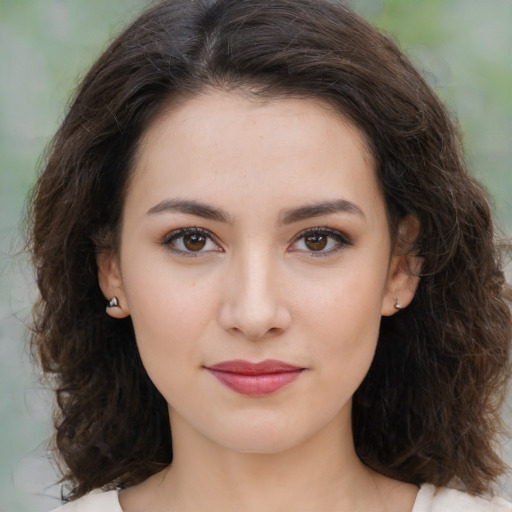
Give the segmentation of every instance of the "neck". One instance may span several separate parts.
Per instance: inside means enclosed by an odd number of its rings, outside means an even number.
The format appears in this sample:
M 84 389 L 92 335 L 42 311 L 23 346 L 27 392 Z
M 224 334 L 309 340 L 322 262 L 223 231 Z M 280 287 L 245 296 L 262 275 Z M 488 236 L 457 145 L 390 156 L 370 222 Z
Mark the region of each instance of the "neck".
M 336 418 L 315 436 L 292 448 L 274 453 L 242 453 L 224 447 L 202 436 L 197 430 L 193 429 L 180 416 L 170 413 L 175 451 L 171 467 L 142 484 L 144 492 L 139 493 L 138 510 L 149 510 L 161 512 L 211 510 L 213 502 L 216 510 L 228 512 L 253 512 L 286 510 L 303 511 L 320 510 L 331 511 L 386 510 L 382 504 L 390 504 L 388 479 L 374 473 L 361 463 L 354 450 L 349 416 L 341 416 Z M 414 500 L 411 493 L 409 497 L 410 504 L 402 508 L 388 509 L 409 511 Z M 128 512 L 132 509 L 128 500 L 124 500 L 123 509 Z

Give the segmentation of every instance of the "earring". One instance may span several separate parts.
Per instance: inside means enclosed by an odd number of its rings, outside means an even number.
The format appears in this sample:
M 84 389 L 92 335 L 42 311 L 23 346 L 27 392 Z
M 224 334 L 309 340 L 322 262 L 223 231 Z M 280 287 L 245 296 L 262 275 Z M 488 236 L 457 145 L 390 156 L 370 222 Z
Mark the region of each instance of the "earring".
M 394 308 L 397 310 L 401 310 L 402 308 L 402 306 L 399 301 L 397 297 L 394 297 L 394 303 L 395 301 Z
M 117 297 L 115 296 L 114 295 L 110 301 L 108 301 L 108 303 L 107 308 L 119 308 L 119 301 Z

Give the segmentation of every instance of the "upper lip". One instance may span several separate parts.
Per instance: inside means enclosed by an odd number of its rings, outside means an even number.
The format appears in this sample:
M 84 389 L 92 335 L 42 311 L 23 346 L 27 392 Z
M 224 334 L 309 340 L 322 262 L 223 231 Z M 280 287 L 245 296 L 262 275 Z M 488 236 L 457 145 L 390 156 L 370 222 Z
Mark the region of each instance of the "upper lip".
M 277 360 L 268 359 L 263 361 L 255 363 L 243 360 L 238 360 L 224 361 L 208 367 L 208 369 L 230 373 L 245 375 L 259 375 L 281 373 L 303 370 L 304 368 L 293 365 Z

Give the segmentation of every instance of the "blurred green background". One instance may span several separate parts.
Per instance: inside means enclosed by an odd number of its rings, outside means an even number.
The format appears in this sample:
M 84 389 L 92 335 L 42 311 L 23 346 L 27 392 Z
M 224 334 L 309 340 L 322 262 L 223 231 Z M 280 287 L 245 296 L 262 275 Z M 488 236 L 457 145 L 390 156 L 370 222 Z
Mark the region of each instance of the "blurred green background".
M 56 478 L 46 458 L 46 444 L 50 431 L 51 398 L 38 383 L 28 358 L 26 324 L 32 299 L 35 295 L 31 272 L 26 263 L 26 257 L 19 253 L 23 244 L 23 215 L 27 194 L 34 181 L 40 155 L 64 115 L 67 100 L 88 67 L 110 39 L 149 2 L 144 0 L 0 0 L 0 388 L 0 512 L 43 512 L 57 506 L 58 487 L 52 486 Z M 395 38 L 460 120 L 470 169 L 488 188 L 495 199 L 497 217 L 505 234 L 512 234 L 512 173 L 510 167 L 512 158 L 512 0 L 350 0 L 353 7 Z M 512 444 L 509 440 L 505 446 L 506 459 L 512 463 Z M 508 426 L 512 430 L 512 417 L 510 403 L 505 410 Z M 511 497 L 512 490 L 503 484 L 504 491 Z

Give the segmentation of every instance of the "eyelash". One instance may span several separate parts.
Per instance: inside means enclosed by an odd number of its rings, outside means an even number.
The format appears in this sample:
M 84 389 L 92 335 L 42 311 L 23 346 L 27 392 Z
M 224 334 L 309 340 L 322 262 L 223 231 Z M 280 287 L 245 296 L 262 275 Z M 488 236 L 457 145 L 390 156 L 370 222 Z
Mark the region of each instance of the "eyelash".
M 194 227 L 182 228 L 172 231 L 165 236 L 161 243 L 168 248 L 168 250 L 176 254 L 188 257 L 199 257 L 212 252 L 222 252 L 220 245 L 211 232 L 202 228 Z M 307 254 L 311 257 L 325 257 L 338 252 L 346 246 L 351 246 L 352 244 L 348 237 L 339 231 L 328 227 L 317 227 L 304 230 L 294 237 L 292 241 L 292 246 L 298 243 L 299 241 L 308 237 L 326 237 L 336 242 L 336 246 L 326 251 L 320 249 L 319 251 L 294 249 L 290 252 L 303 252 Z M 212 242 L 220 249 L 203 251 L 203 250 L 194 251 L 179 249 L 172 244 L 186 236 L 195 236 L 203 237 L 208 241 Z
M 323 250 L 319 251 L 303 251 L 310 257 L 327 257 L 338 252 L 347 246 L 351 246 L 352 243 L 348 237 L 338 230 L 326 227 L 316 227 L 304 230 L 294 237 L 292 244 L 295 244 L 301 240 L 310 236 L 323 237 L 334 240 L 336 244 L 334 247 L 326 251 Z M 299 252 L 296 250 L 292 252 Z
M 189 251 L 176 248 L 172 244 L 178 240 L 187 236 L 197 236 L 204 237 L 208 242 L 208 240 L 214 243 L 220 249 L 212 252 L 221 252 L 219 245 L 211 232 L 202 228 L 194 227 L 189 227 L 187 228 L 182 228 L 172 231 L 165 236 L 161 243 L 171 252 L 180 255 L 184 255 L 188 257 L 199 257 L 211 252 L 211 250 L 205 251 Z

